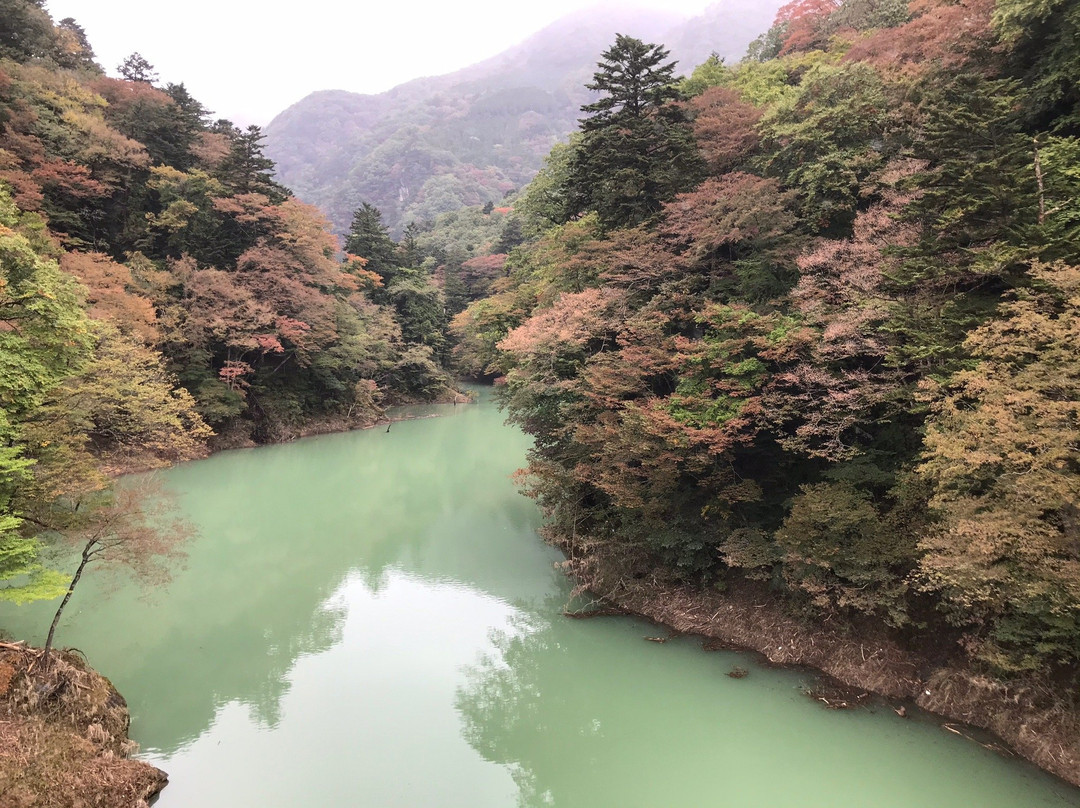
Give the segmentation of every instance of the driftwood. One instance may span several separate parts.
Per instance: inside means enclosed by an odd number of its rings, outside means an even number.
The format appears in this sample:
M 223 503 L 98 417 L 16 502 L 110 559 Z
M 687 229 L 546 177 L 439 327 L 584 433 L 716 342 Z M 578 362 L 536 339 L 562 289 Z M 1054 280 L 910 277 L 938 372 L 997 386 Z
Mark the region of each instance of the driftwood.
M 587 619 L 599 617 L 625 616 L 629 613 L 625 610 L 617 607 L 600 607 L 576 611 L 566 610 L 562 612 L 563 616 L 575 619 Z

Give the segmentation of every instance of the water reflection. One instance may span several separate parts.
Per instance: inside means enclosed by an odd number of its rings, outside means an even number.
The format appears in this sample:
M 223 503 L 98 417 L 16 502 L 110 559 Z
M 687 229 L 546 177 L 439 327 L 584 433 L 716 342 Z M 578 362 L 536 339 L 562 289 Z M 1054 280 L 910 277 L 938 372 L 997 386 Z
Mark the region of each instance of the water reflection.
M 115 682 L 131 704 L 134 735 L 144 748 L 166 757 L 206 731 L 224 704 L 243 704 L 252 719 L 269 730 L 277 726 L 296 659 L 322 653 L 340 643 L 348 605 L 330 599 L 352 575 L 376 595 L 386 587 L 394 570 L 407 570 L 435 580 L 455 580 L 511 601 L 545 589 L 549 566 L 544 550 L 508 538 L 533 535 L 538 521 L 533 504 L 514 494 L 509 478 L 524 452 L 525 437 L 505 429 L 497 413 L 464 406 L 440 409 L 448 417 L 395 425 L 392 434 L 375 431 L 307 440 L 292 445 L 228 453 L 171 470 L 164 478 L 200 534 L 167 588 L 146 598 L 130 585 L 110 593 L 102 581 L 88 575 L 72 603 L 59 635 L 60 643 L 78 647 Z M 51 615 L 50 603 L 19 608 L 0 605 L 0 624 L 14 635 L 41 641 Z
M 656 630 L 627 619 L 571 621 L 560 616 L 570 586 L 551 565 L 558 555 L 538 542 L 536 506 L 514 492 L 509 477 L 524 456 L 527 441 L 490 408 L 444 408 L 445 418 L 398 424 L 391 430 L 321 438 L 270 449 L 229 453 L 173 470 L 166 477 L 202 534 L 169 586 L 145 601 L 135 589 L 122 587 L 109 598 L 91 578 L 77 594 L 60 642 L 78 647 L 117 684 L 132 705 L 134 738 L 173 776 L 160 808 L 323 805 L 369 806 L 468 805 L 472 808 L 714 805 L 827 808 L 978 805 L 982 808 L 1035 808 L 1075 804 L 1075 797 L 939 732 L 876 716 L 823 714 L 796 692 L 794 674 L 758 671 L 738 683 L 723 675 L 739 659 L 703 654 L 693 642 L 643 643 L 641 637 Z M 22 609 L 0 605 L 0 624 L 21 636 L 41 636 L 52 612 L 50 603 Z
M 520 808 L 614 806 L 768 805 L 772 808 L 909 808 L 914 805 L 1019 808 L 1076 806 L 1078 793 L 1029 767 L 1013 765 L 929 724 L 906 722 L 886 711 L 827 712 L 801 694 L 801 673 L 761 669 L 749 658 L 729 652 L 705 653 L 691 637 L 661 644 L 642 642 L 656 628 L 624 617 L 573 621 L 559 616 L 560 601 L 549 599 L 542 610 L 525 613 L 493 638 L 494 651 L 468 670 L 455 700 L 462 718 L 464 738 L 487 760 L 507 768 L 517 785 Z M 749 678 L 734 680 L 724 674 L 737 664 L 753 670 Z
M 552 621 L 539 613 L 518 613 L 511 623 L 510 630 L 492 632 L 493 651 L 463 671 L 467 682 L 457 690 L 455 704 L 462 717 L 464 738 L 487 760 L 507 767 L 518 789 L 517 805 L 527 807 L 558 804 L 549 784 L 559 782 L 558 774 L 576 759 L 582 767 L 588 764 L 588 757 L 579 760 L 573 756 L 582 753 L 580 742 L 599 733 L 601 728 L 588 711 L 568 715 L 550 710 L 556 700 L 564 700 L 568 694 L 550 676 L 555 670 L 569 670 L 572 664 L 566 657 L 568 648 L 559 642 L 552 629 Z M 546 614 L 558 613 L 560 605 L 549 599 Z M 568 749 L 561 745 L 569 739 L 573 746 Z

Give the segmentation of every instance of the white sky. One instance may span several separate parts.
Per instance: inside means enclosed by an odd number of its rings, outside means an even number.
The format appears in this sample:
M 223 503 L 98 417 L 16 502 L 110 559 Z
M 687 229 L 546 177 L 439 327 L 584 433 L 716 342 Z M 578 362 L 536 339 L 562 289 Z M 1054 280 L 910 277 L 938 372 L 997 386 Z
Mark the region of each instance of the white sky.
M 342 89 L 375 94 L 415 77 L 448 73 L 499 53 L 571 11 L 596 5 L 598 0 L 377 0 L 373 1 L 309 0 L 278 3 L 248 0 L 187 0 L 181 3 L 150 0 L 47 0 L 47 6 L 55 21 L 71 16 L 84 27 L 101 65 L 113 76 L 117 65 L 133 51 L 139 51 L 155 68 L 162 82 L 180 82 L 217 117 L 228 117 L 236 123 L 265 125 L 276 114 L 314 90 Z M 704 11 L 710 0 L 638 0 L 627 5 L 652 6 L 693 15 Z

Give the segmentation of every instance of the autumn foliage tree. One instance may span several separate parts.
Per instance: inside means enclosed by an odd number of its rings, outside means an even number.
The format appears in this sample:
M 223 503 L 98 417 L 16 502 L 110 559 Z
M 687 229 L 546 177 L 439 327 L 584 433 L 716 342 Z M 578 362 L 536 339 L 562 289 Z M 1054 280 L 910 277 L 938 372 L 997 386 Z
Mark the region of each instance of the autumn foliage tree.
M 973 651 L 999 668 L 1036 670 L 1047 661 L 1073 666 L 1080 658 L 1080 361 L 1076 349 L 1080 335 L 1080 270 L 1071 265 L 1032 266 L 1033 285 L 1003 306 L 1002 316 L 973 331 L 965 345 L 979 364 L 955 375 L 934 402 L 926 436 L 926 452 L 918 472 L 933 485 L 932 505 L 940 519 L 922 540 L 921 579 L 924 588 L 941 594 L 951 620 L 970 629 Z
M 67 531 L 65 538 L 79 549 L 78 563 L 51 622 L 44 647 L 43 663 L 47 670 L 56 634 L 64 611 L 89 564 L 103 564 L 126 567 L 144 583 L 160 582 L 168 578 L 168 563 L 182 553 L 182 544 L 191 534 L 191 527 L 175 516 L 173 507 L 164 493 L 145 483 L 140 486 L 130 484 L 117 490 L 92 509 L 92 517 Z
M 1080 258 L 1074 93 L 1070 89 L 1070 4 L 926 0 L 910 4 L 878 0 L 797 0 L 782 9 L 776 26 L 752 48 L 754 58 L 731 67 L 713 58 L 682 83 L 703 174 L 672 173 L 666 193 L 634 199 L 650 209 L 618 208 L 620 188 L 603 183 L 649 161 L 653 144 L 623 136 L 646 101 L 615 91 L 632 62 L 662 74 L 664 49 L 618 40 L 591 86 L 611 93 L 521 197 L 528 240 L 508 256 L 506 276 L 454 318 L 455 356 L 473 372 L 504 376 L 501 395 L 511 419 L 535 437 L 525 484 L 549 516 L 548 532 L 569 553 L 621 559 L 620 568 L 722 587 L 740 579 L 765 583 L 803 614 L 876 631 L 998 677 L 1032 676 L 1052 668 L 1057 683 L 1076 683 L 1080 668 L 1078 513 L 1075 363 L 1076 265 Z M 551 213 L 575 189 L 591 188 L 606 199 L 569 208 L 592 213 L 562 224 Z M 656 122 L 662 103 L 642 119 Z
M 296 200 L 273 179 L 274 165 L 263 153 L 261 130 L 208 121 L 208 111 L 180 84 L 158 85 L 152 66 L 136 53 L 122 64 L 119 78 L 105 77 L 82 28 L 71 18 L 56 25 L 38 0 L 5 0 L 0 6 L 0 526 L 0 598 L 19 600 L 57 596 L 76 582 L 42 563 L 43 546 L 76 536 L 86 563 L 118 553 L 136 562 L 158 553 L 152 518 L 137 515 L 155 500 L 139 505 L 111 485 L 111 475 L 203 456 L 214 442 L 288 439 L 316 417 L 345 427 L 370 423 L 388 403 L 446 396 L 452 383 L 439 363 L 443 322 L 442 297 L 428 277 L 391 300 L 373 300 L 383 280 L 363 256 L 345 255 L 321 214 Z

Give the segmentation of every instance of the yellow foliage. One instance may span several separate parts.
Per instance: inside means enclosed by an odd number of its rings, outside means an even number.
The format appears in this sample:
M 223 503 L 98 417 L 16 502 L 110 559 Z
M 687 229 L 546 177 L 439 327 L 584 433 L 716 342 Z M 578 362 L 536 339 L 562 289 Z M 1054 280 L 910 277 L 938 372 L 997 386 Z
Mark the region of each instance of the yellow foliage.
M 926 456 L 918 471 L 935 486 L 931 504 L 940 517 L 940 525 L 923 540 L 921 571 L 924 588 L 941 592 L 963 622 L 988 622 L 999 645 L 1023 644 L 1038 648 L 1043 655 L 1062 660 L 1080 658 L 1080 354 L 1080 267 L 1035 265 L 1030 272 L 1036 285 L 1003 307 L 1003 316 L 974 331 L 965 345 L 980 362 L 974 369 L 959 373 L 933 407 L 925 438 Z M 1039 664 L 1033 654 L 1014 662 L 1023 667 Z M 985 655 L 1000 653 L 988 646 Z

